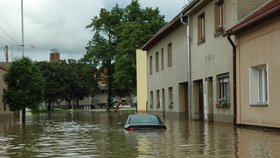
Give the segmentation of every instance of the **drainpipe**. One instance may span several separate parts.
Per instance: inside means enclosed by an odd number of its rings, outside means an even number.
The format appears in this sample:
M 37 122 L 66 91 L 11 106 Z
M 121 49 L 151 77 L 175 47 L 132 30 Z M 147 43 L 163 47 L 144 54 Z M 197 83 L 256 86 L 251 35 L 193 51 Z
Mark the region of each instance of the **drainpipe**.
M 228 33 L 227 38 L 231 45 L 233 49 L 232 51 L 233 55 L 233 95 L 234 101 L 233 99 L 234 104 L 233 102 L 234 106 L 233 104 L 234 109 L 234 113 L 233 124 L 236 125 L 237 119 L 236 121 L 237 117 L 237 105 L 236 90 L 237 86 L 236 85 L 236 46 L 230 37 L 230 36 Z
M 187 26 L 187 49 L 188 71 L 188 104 L 189 110 L 188 108 L 189 112 L 189 120 L 193 119 L 192 118 L 192 81 L 191 64 L 191 52 L 190 37 L 190 33 L 191 19 L 190 15 L 187 16 L 188 18 L 187 22 L 184 22 L 183 19 L 184 15 L 181 13 L 180 17 L 181 23 Z

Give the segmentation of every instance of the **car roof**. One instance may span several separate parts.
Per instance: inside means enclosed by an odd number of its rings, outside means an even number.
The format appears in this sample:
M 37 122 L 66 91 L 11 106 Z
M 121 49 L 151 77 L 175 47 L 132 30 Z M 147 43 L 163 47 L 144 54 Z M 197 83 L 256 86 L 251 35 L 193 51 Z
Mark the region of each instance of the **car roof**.
M 161 124 L 162 122 L 160 118 L 156 115 L 150 114 L 131 114 L 130 117 L 129 123 L 134 124 L 149 123 Z

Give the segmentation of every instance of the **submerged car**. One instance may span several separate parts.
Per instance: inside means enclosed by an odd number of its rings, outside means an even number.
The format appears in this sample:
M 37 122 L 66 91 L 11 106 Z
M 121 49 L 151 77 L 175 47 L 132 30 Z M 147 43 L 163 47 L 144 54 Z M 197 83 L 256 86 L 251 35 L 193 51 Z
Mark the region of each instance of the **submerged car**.
M 159 116 L 150 114 L 132 114 L 130 115 L 129 115 L 126 121 L 123 126 L 125 127 L 123 128 L 129 131 L 136 130 L 147 130 L 154 129 L 165 130 L 166 128 L 165 124 L 163 122 Z

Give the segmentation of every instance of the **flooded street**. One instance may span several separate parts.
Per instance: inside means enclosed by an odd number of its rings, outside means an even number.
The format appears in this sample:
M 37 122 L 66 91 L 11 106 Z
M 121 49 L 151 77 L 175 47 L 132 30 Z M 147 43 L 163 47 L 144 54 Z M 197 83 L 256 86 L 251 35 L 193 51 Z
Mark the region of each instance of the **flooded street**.
M 197 121 L 190 121 L 182 119 L 166 118 L 164 120 L 168 129 L 162 132 L 158 131 L 140 131 L 128 132 L 122 129 L 118 122 L 123 121 L 129 112 L 121 111 L 118 113 L 94 112 L 86 111 L 84 112 L 62 112 L 34 114 L 34 115 L 29 114 L 25 125 L 19 124 L 12 121 L 5 121 L 0 123 L 0 157 L 29 157 L 122 157 L 126 158 L 141 157 L 176 157 L 180 158 L 185 157 L 280 157 L 280 131 L 272 131 L 240 128 L 236 128 L 231 125 L 221 124 L 215 124 Z

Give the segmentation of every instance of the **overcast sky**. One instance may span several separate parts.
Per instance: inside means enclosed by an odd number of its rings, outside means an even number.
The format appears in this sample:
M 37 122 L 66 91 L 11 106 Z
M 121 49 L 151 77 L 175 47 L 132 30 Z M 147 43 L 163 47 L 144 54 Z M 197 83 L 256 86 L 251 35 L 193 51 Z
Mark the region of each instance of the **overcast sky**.
M 24 30 L 24 36 L 25 50 L 24 55 L 27 56 L 33 60 L 40 61 L 44 60 L 49 62 L 49 54 L 51 53 L 51 49 L 58 49 L 60 54 L 61 59 L 81 59 L 85 53 L 85 47 L 87 43 L 91 38 L 92 34 L 89 29 L 84 28 L 91 22 L 91 18 L 98 15 L 101 8 L 105 8 L 109 10 L 117 3 L 123 8 L 131 2 L 130 0 L 23 0 Z M 0 62 L 5 60 L 3 49 L 5 45 L 9 45 L 9 59 L 14 58 L 21 57 L 22 53 L 19 46 L 22 42 L 21 37 L 21 0 L 1 0 L 0 7 L 0 48 L 1 46 Z M 154 8 L 158 7 L 161 12 L 161 14 L 165 16 L 166 21 L 169 21 L 179 13 L 188 0 L 139 0 L 141 7 L 150 7 Z

